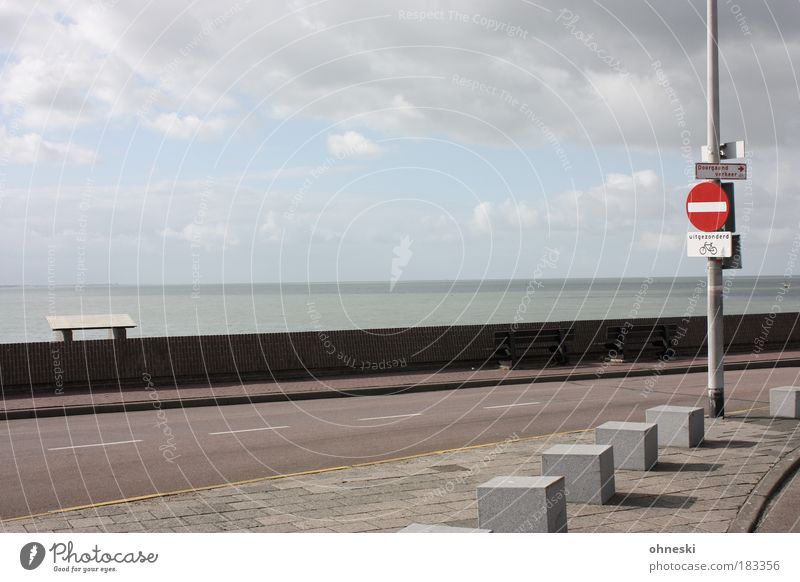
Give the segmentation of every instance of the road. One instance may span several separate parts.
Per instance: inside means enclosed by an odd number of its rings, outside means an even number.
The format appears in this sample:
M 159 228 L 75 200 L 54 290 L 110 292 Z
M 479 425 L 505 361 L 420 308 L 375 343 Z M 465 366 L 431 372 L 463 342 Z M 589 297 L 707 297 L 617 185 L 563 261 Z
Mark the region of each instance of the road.
M 590 428 L 608 420 L 644 420 L 645 409 L 662 403 L 705 406 L 705 374 L 546 383 L 411 394 L 208 407 L 17 420 L 0 423 L 0 518 L 5 519 L 93 503 L 219 484 L 267 476 L 328 468 L 498 441 L 514 435 L 524 437 Z M 797 383 L 799 368 L 726 373 L 726 391 L 728 411 L 767 405 L 769 387 Z

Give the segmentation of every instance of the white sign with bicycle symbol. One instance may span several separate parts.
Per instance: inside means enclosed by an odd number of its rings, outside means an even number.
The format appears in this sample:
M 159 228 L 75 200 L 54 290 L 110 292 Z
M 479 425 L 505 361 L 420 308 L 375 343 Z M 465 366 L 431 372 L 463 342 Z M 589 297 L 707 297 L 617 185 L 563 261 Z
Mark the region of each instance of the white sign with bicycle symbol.
M 689 232 L 687 242 L 687 255 L 690 257 L 717 258 L 730 257 L 732 254 L 732 232 Z

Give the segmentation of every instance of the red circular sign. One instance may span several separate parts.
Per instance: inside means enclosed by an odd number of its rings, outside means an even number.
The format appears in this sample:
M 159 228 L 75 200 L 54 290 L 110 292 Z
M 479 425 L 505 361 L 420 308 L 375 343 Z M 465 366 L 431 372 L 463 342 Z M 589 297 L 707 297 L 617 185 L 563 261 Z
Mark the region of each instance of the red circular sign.
M 707 232 L 717 231 L 724 225 L 728 218 L 730 210 L 730 205 L 728 197 L 724 190 L 714 182 L 703 182 L 694 187 L 687 196 L 686 207 L 687 215 L 690 221 L 697 229 Z

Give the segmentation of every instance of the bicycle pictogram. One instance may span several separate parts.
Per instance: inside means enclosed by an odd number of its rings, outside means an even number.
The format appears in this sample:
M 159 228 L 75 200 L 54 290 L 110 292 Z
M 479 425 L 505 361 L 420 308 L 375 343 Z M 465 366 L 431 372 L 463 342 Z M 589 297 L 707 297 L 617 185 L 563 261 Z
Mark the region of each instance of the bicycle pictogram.
M 699 251 L 701 255 L 705 255 L 707 253 L 711 255 L 716 255 L 718 250 L 716 246 L 714 246 L 712 242 L 706 241 L 702 247 L 700 247 Z

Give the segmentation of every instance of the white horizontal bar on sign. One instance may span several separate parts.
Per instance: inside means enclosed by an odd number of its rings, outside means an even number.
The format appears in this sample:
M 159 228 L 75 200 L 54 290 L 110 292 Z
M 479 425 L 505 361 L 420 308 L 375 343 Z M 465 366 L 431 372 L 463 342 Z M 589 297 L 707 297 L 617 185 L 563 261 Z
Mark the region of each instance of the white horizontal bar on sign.
M 687 209 L 689 213 L 704 212 L 723 212 L 727 211 L 727 203 L 723 201 L 717 202 L 689 202 Z

